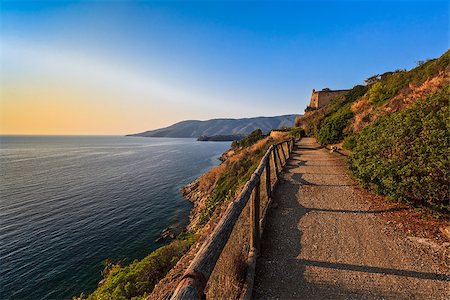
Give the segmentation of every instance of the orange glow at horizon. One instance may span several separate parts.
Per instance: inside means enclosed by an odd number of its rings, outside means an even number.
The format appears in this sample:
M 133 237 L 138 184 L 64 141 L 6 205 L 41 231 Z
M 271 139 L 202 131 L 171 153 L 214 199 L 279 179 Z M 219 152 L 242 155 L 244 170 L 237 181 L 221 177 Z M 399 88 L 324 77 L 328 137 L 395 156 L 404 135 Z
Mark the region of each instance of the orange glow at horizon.
M 0 134 L 26 134 L 71 135 L 81 134 L 94 135 L 124 134 L 138 132 L 167 125 L 168 120 L 173 120 L 174 115 L 167 109 L 152 107 L 150 103 L 142 103 L 143 107 L 131 109 L 130 104 L 123 100 L 108 94 L 61 86 L 57 87 L 27 85 L 27 89 L 14 87 L 2 87 L 0 94 L 1 98 L 0 105 Z

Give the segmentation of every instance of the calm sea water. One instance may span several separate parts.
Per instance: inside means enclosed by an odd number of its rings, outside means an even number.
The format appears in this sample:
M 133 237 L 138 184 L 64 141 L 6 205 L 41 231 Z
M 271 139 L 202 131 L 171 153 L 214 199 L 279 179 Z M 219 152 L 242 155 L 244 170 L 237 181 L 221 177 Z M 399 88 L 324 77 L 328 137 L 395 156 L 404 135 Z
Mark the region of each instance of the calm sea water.
M 69 299 L 74 295 L 94 290 L 101 277 L 102 262 L 107 259 L 117 260 L 142 258 L 164 242 L 155 242 L 162 230 L 170 226 L 181 228 L 187 225 L 190 205 L 180 194 L 180 188 L 214 165 L 219 163 L 218 156 L 228 148 L 229 143 L 207 142 L 198 142 L 192 139 L 179 139 L 123 137 L 13 136 L 0 136 L 0 299 Z

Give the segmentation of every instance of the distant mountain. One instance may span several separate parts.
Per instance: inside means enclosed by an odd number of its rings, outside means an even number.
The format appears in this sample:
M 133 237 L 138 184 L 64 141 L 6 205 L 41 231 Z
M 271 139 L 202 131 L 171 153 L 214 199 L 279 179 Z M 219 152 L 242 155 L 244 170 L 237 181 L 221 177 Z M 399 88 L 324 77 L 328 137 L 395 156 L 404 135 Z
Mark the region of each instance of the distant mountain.
M 295 118 L 299 115 L 282 115 L 284 116 L 266 117 L 260 117 L 236 119 L 214 119 L 205 121 L 191 120 L 183 121 L 164 128 L 128 135 L 129 136 L 156 137 L 198 138 L 202 136 L 235 135 L 245 135 L 256 129 L 260 128 L 264 134 L 275 128 L 290 127 L 294 126 Z

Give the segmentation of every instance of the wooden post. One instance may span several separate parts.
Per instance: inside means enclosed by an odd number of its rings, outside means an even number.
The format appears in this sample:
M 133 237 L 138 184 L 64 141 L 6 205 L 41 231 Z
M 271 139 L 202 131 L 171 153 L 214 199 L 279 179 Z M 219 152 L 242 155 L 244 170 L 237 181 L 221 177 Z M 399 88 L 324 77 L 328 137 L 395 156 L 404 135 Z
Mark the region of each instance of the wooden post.
M 283 143 L 280 145 L 282 154 L 283 155 L 284 163 L 285 164 L 287 160 L 286 159 L 285 152 L 284 154 L 284 149 L 283 144 L 285 143 Z M 283 164 L 280 165 L 283 166 Z
M 251 232 L 251 248 L 255 248 L 255 249 L 259 250 L 260 238 L 260 221 L 259 223 L 260 215 L 260 182 L 259 179 L 255 186 L 254 190 L 254 194 L 252 200 L 250 212 Z
M 271 184 L 271 173 L 270 169 L 271 169 L 270 165 L 270 161 L 269 159 L 266 165 L 266 173 L 265 171 L 266 177 L 266 190 L 268 199 L 268 203 L 271 197 L 272 199 Z
M 274 146 L 273 151 L 272 149 L 274 161 L 275 170 L 275 174 L 276 176 L 274 177 L 278 178 L 278 171 L 279 167 L 278 169 L 277 155 L 276 148 L 278 147 Z

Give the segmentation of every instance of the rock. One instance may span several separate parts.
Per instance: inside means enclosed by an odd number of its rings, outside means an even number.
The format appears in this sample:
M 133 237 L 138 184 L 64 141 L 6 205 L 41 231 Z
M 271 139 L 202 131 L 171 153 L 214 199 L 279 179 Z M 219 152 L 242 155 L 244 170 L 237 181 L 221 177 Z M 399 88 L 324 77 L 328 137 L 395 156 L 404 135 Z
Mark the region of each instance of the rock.
M 165 229 L 161 232 L 161 233 L 159 237 L 154 241 L 157 242 L 164 240 L 168 238 L 173 239 L 175 238 L 175 235 L 173 231 L 173 228 L 169 227 Z
M 450 240 L 450 226 L 445 226 L 447 227 L 440 227 L 439 229 L 442 234 L 446 239 Z

